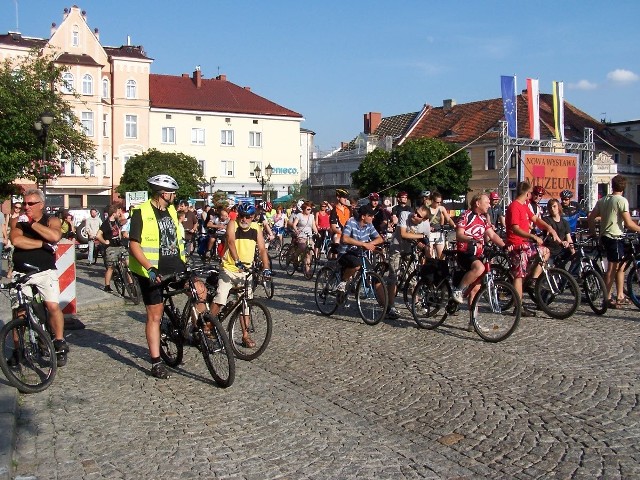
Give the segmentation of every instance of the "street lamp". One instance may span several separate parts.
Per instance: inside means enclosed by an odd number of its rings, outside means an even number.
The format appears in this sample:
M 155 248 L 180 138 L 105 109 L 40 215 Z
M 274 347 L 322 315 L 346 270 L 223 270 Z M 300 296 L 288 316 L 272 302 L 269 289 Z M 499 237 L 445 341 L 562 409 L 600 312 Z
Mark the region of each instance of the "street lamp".
M 273 170 L 272 165 L 271 167 L 270 162 L 265 169 L 265 175 L 261 175 L 261 169 L 259 164 L 257 164 L 254 170 L 254 174 L 257 182 L 261 185 L 261 200 L 264 196 L 264 187 L 269 181 L 271 177 Z M 267 201 L 271 200 L 268 197 Z
M 210 176 L 209 185 L 210 195 L 213 195 L 213 189 L 215 185 L 217 178 L 216 176 L 212 176 L 211 178 Z
M 41 164 L 42 187 L 43 195 L 45 199 L 45 206 L 46 204 L 46 185 L 47 183 L 46 146 L 48 138 L 48 134 L 49 128 L 55 118 L 51 112 L 43 112 L 38 120 L 34 122 L 34 128 L 38 133 L 38 137 L 42 145 L 42 166 Z

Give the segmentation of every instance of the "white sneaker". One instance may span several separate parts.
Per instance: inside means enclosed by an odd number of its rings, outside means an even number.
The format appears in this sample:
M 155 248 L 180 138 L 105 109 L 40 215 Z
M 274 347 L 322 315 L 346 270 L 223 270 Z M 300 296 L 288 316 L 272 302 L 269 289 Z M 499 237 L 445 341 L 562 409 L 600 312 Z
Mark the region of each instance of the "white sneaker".
M 463 292 L 461 289 L 453 289 L 452 292 L 452 297 L 455 302 L 460 303 L 464 303 Z
M 342 281 L 337 285 L 336 290 L 340 292 L 345 292 L 346 290 L 346 281 Z

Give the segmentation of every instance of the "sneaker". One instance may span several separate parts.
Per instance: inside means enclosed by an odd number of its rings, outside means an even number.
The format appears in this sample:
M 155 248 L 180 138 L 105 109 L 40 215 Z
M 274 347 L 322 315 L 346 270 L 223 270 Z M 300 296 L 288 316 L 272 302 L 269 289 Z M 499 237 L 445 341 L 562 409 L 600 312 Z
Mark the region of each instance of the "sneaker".
M 452 292 L 452 298 L 455 302 L 459 303 L 463 303 L 464 302 L 463 291 L 460 289 L 453 289 Z
M 112 293 L 112 288 L 108 285 L 104 287 L 104 291 L 108 293 Z
M 527 309 L 529 308 L 524 307 L 522 308 L 521 317 L 526 318 L 532 318 L 537 316 L 537 313 L 534 311 Z
M 336 290 L 339 292 L 345 292 L 346 290 L 346 281 L 342 281 L 337 285 Z
M 387 311 L 386 316 L 387 319 L 395 320 L 399 318 L 400 318 L 400 314 L 398 310 L 394 307 L 390 307 Z
M 168 371 L 165 366 L 162 362 L 158 362 L 158 363 L 153 364 L 151 368 L 151 375 L 156 378 L 162 379 L 166 379 L 170 376 Z
M 56 353 L 60 353 L 65 354 L 69 352 L 69 348 L 67 343 L 65 339 L 61 339 L 59 340 L 57 339 L 53 341 L 54 348 Z
M 57 353 L 56 356 L 57 366 L 60 367 L 65 366 L 67 363 L 67 354 L 65 353 Z

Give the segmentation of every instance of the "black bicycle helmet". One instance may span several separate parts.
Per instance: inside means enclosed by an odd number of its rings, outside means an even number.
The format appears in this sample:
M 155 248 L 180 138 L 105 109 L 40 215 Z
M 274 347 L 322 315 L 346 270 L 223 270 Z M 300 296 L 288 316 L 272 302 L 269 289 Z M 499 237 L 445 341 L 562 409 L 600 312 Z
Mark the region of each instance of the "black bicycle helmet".
M 250 216 L 255 214 L 256 213 L 256 209 L 253 204 L 246 203 L 248 204 L 243 204 L 239 206 L 237 210 L 239 215 L 246 216 Z
M 148 183 L 152 191 L 160 191 L 173 192 L 179 189 L 179 185 L 174 178 L 168 175 L 164 174 L 160 174 L 151 177 L 147 179 L 147 183 Z
M 569 198 L 569 199 L 573 197 L 573 193 L 571 190 L 565 189 L 567 190 L 563 190 L 560 194 L 560 196 L 562 199 Z

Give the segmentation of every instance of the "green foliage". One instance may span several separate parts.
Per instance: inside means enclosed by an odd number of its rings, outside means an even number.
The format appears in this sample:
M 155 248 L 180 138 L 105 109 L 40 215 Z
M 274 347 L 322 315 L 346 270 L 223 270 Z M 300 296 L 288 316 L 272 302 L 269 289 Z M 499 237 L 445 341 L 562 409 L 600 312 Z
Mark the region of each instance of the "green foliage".
M 180 188 L 177 193 L 177 199 L 196 197 L 197 192 L 202 191 L 203 184 L 209 185 L 202 175 L 197 159 L 182 153 L 162 152 L 155 149 L 151 149 L 144 153 L 134 156 L 127 161 L 124 173 L 116 191 L 122 196 L 128 191 L 139 191 L 148 190 L 147 179 L 152 176 L 160 174 L 166 174 L 172 176 L 178 183 Z
M 57 90 L 57 86 L 61 84 L 63 69 L 54 66 L 52 56 L 42 56 L 34 50 L 25 59 L 6 59 L 0 65 L 0 198 L 5 197 L 15 192 L 17 186 L 12 184 L 17 178 L 25 178 L 39 182 L 44 178 L 49 179 L 55 178 L 60 172 L 59 158 L 70 160 L 81 166 L 94 155 L 94 145 L 83 132 L 78 118 L 74 115 L 71 105 Z M 54 121 L 49 129 L 46 146 L 46 170 L 42 161 L 43 151 L 42 138 L 35 129 L 34 124 L 45 111 L 54 114 Z
M 400 191 L 406 190 L 411 198 L 416 198 L 422 190 L 437 190 L 446 198 L 453 198 L 468 193 L 468 184 L 472 173 L 471 164 L 466 152 L 462 151 L 441 163 L 413 177 L 417 173 L 438 162 L 457 150 L 457 146 L 435 139 L 423 138 L 408 141 L 392 151 L 388 152 L 378 149 L 368 154 L 356 172 L 352 173 L 353 182 L 363 197 L 370 192 L 384 190 L 387 186 L 395 185 L 392 189 L 384 191 L 385 195 L 394 196 Z

